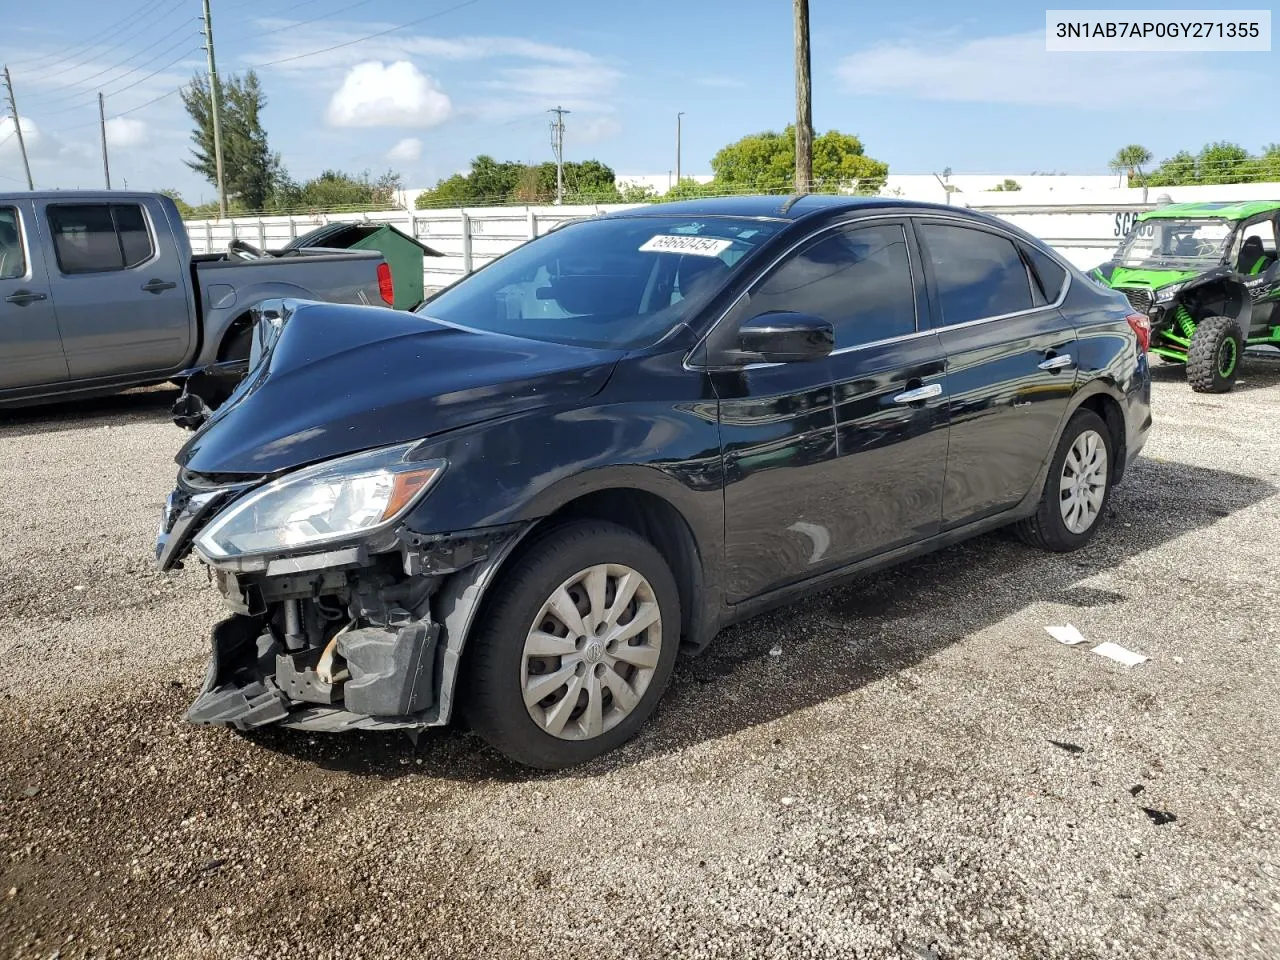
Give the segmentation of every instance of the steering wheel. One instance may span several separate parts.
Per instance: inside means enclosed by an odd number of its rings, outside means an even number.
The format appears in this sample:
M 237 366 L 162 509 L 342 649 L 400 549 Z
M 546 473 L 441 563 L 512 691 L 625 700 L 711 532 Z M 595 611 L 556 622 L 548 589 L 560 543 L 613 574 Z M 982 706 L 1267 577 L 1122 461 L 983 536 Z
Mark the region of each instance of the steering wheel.
M 260 249 L 243 240 L 237 239 L 232 239 L 227 246 L 228 253 L 232 256 L 247 260 L 263 259 L 267 255 Z

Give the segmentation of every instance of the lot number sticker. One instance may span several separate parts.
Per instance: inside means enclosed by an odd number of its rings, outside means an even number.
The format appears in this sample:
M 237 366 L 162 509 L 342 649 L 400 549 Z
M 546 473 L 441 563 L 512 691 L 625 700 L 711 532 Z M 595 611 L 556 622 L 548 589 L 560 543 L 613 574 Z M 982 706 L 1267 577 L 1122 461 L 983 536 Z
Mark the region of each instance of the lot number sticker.
M 644 252 L 665 252 L 689 254 L 710 257 L 717 257 L 732 246 L 733 241 L 728 239 L 687 235 L 658 235 L 649 239 L 639 249 Z

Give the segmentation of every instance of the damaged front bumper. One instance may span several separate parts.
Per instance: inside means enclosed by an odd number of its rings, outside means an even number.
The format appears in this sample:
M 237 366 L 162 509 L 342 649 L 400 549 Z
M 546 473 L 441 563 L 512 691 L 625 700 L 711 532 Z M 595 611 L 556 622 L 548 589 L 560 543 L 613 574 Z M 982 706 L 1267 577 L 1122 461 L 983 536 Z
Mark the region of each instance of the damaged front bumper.
M 211 561 L 201 556 L 233 614 L 213 627 L 212 656 L 200 694 L 187 713 L 188 721 L 247 730 L 273 724 L 317 731 L 411 729 L 448 724 L 463 643 L 489 578 L 517 542 L 526 524 L 508 525 L 441 535 L 420 535 L 402 527 L 370 542 L 353 543 L 310 554 L 248 557 L 230 561 Z M 180 565 L 198 531 L 248 484 L 211 490 L 174 492 L 166 503 L 156 544 L 156 560 L 163 570 Z

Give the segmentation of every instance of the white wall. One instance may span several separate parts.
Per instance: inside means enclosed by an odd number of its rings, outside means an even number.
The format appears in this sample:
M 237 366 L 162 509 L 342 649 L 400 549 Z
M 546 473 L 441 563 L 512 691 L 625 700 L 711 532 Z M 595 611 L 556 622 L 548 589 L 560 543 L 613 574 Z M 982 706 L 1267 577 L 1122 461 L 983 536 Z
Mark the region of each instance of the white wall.
M 221 251 L 236 237 L 263 248 L 276 248 L 326 222 L 390 222 L 446 256 L 426 259 L 424 277 L 428 289 L 446 285 L 529 239 L 565 220 L 625 209 L 627 205 L 567 206 L 483 207 L 460 210 L 395 210 L 376 213 L 236 218 L 222 221 L 189 221 L 187 225 L 195 253 Z M 1153 206 L 1166 193 L 1174 202 L 1205 201 L 1280 200 L 1280 183 L 1189 187 L 1151 188 L 1144 197 L 1143 189 L 1079 189 L 1067 194 L 1027 190 L 1011 193 L 951 194 L 950 205 L 968 207 L 997 215 L 1043 239 L 1074 264 L 1086 270 L 1109 258 L 1136 214 Z M 939 189 L 939 196 L 914 198 L 947 202 Z

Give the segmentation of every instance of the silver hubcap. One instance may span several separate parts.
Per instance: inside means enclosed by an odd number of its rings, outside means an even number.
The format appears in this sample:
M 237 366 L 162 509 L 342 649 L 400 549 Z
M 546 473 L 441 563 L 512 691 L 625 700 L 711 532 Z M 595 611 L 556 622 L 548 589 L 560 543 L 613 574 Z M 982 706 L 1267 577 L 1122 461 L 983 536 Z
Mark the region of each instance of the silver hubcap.
M 1089 530 L 1096 520 L 1101 510 L 1108 480 L 1108 461 L 1105 441 L 1096 431 L 1086 430 L 1076 438 L 1066 458 L 1060 482 L 1060 510 L 1065 525 L 1072 533 L 1081 534 Z
M 636 708 L 652 679 L 659 661 L 662 633 L 661 616 L 654 591 L 648 581 L 634 569 L 620 564 L 599 564 L 579 572 L 562 583 L 543 604 L 526 637 L 521 664 L 521 685 L 527 710 L 540 729 L 566 740 L 592 739 L 613 728 Z

